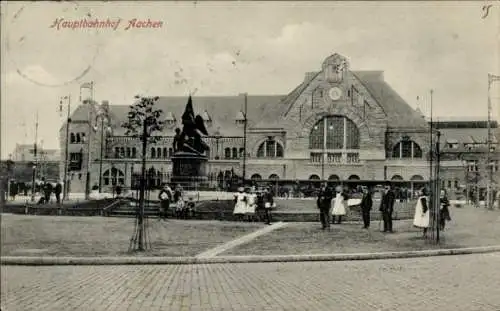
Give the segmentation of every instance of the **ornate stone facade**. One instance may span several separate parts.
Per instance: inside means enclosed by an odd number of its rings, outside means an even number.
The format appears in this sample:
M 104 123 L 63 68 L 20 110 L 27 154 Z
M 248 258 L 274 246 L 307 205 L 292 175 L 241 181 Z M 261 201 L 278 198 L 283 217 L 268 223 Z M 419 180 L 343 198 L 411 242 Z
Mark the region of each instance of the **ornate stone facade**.
M 306 73 L 304 81 L 287 95 L 279 96 L 251 96 L 193 97 L 193 104 L 197 113 L 203 116 L 210 136 L 205 139 L 210 148 L 208 170 L 213 179 L 221 173 L 230 171 L 241 176 L 243 171 L 245 106 L 247 100 L 246 178 L 277 179 L 290 181 L 314 179 L 346 180 L 350 179 L 371 180 L 393 180 L 416 181 L 428 179 L 429 130 L 428 124 L 420 113 L 411 108 L 384 80 L 382 71 L 351 71 L 349 61 L 335 53 L 323 62 L 321 71 Z M 133 172 L 140 172 L 140 141 L 126 136 L 120 126 L 126 117 L 128 106 L 110 105 L 111 134 L 105 140 L 101 158 L 101 127 L 97 126 L 97 131 L 91 131 L 91 185 L 98 185 L 100 173 L 107 178 L 103 184 L 105 189 L 115 182 L 130 186 L 133 181 Z M 157 182 L 168 181 L 172 167 L 170 159 L 175 128 L 180 126 L 180 118 L 188 97 L 160 97 L 159 108 L 163 109 L 167 124 L 161 139 L 153 146 L 148 147 L 147 157 L 148 169 L 157 172 Z M 70 144 L 70 153 L 81 151 L 84 159 L 82 169 L 72 171 L 71 189 L 76 192 L 84 190 L 88 144 L 83 143 Z M 89 104 L 82 104 L 72 116 L 71 132 L 81 131 L 89 135 L 87 123 Z M 64 125 L 61 131 L 61 147 L 64 151 Z M 113 177 L 111 173 L 113 166 L 118 175 Z

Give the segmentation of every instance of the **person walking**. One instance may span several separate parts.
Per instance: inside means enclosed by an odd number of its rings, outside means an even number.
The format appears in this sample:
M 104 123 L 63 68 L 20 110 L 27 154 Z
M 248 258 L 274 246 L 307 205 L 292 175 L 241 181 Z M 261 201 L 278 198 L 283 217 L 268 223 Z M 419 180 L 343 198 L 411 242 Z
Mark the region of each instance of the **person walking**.
M 166 220 L 171 200 L 172 201 L 173 196 L 171 188 L 166 184 L 165 183 L 162 190 L 161 190 L 159 194 L 160 206 L 159 219 L 165 219 Z
M 363 191 L 363 196 L 360 204 L 364 226 L 363 227 L 364 229 L 368 229 L 370 225 L 370 213 L 373 205 L 372 194 L 369 188 L 364 186 Z
M 56 187 L 55 185 L 54 191 L 56 199 L 57 204 L 60 204 L 60 197 L 62 190 L 62 185 L 60 181 L 58 183 L 57 181 Z
M 271 210 L 274 206 L 275 208 L 274 197 L 272 191 L 271 192 L 269 188 L 265 188 L 263 196 L 264 206 L 264 210 L 265 224 L 270 225 L 271 223 Z
M 390 184 L 388 184 L 385 188 L 381 200 L 380 211 L 382 212 L 382 216 L 384 224 L 384 228 L 383 232 L 387 232 L 392 233 L 393 231 L 392 217 L 394 206 L 395 199 L 395 195 L 392 189 Z
M 430 222 L 429 200 L 428 191 L 424 188 L 423 188 L 419 197 L 418 197 L 415 209 L 415 213 L 413 223 L 414 227 L 423 229 L 423 235 L 424 239 L 427 235 L 427 232 Z
M 45 201 L 44 199 L 45 204 L 50 203 L 50 201 L 51 195 L 53 191 L 53 187 L 51 183 L 47 181 L 45 181 L 44 188 L 44 193 Z
M 336 217 L 337 219 L 337 223 L 340 224 L 342 223 L 342 217 L 346 215 L 346 208 L 348 197 L 347 193 L 343 190 L 341 186 L 337 186 L 336 189 L 335 199 L 332 211 L 332 224 L 335 224 Z
M 446 221 L 451 221 L 451 219 L 449 209 L 450 204 L 446 194 L 445 190 L 441 190 L 440 195 L 440 220 L 439 218 L 440 230 L 442 231 L 445 229 Z
M 318 194 L 317 202 L 317 206 L 320 212 L 320 221 L 322 225 L 323 230 L 331 228 L 330 227 L 330 212 L 331 204 L 333 196 L 332 192 L 328 186 L 327 183 L 324 183 L 319 193 Z

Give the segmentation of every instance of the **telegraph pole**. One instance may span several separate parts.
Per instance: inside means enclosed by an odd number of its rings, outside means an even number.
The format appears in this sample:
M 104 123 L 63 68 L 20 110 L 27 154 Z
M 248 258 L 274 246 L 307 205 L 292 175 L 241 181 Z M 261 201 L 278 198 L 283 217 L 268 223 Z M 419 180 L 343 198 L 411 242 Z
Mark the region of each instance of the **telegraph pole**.
M 88 129 L 89 127 L 87 142 L 88 140 L 87 149 L 87 170 L 86 175 L 85 194 L 85 198 L 89 200 L 90 190 L 90 181 L 91 175 L 90 171 L 91 161 L 91 149 L 92 133 L 93 129 L 92 124 L 92 111 L 93 107 L 92 106 L 94 102 L 94 85 L 93 80 L 90 84 L 91 96 L 88 109 Z
M 493 182 L 492 173 L 493 167 L 491 157 L 492 140 L 491 125 L 491 118 L 492 110 L 491 97 L 490 92 L 492 83 L 496 81 L 500 81 L 500 77 L 492 74 L 488 74 L 488 90 L 487 88 L 488 96 L 488 107 L 487 130 L 487 157 L 486 161 L 487 165 L 487 170 L 488 178 L 487 189 L 486 208 L 493 208 L 492 199 L 492 191 L 491 187 Z
M 61 99 L 67 99 L 67 110 L 66 131 L 65 152 L 64 178 L 63 180 L 64 184 L 63 201 L 67 199 L 68 194 L 69 190 L 68 185 L 68 177 L 69 155 L 69 136 L 70 136 L 69 132 L 71 119 L 70 120 L 71 100 L 71 95 L 67 95 L 69 96 L 65 96 Z
M 35 200 L 35 192 L 36 188 L 35 186 L 37 170 L 38 160 L 37 156 L 38 130 L 38 109 L 36 113 L 35 127 L 35 131 L 34 150 L 34 164 L 32 168 L 32 188 L 31 201 L 34 202 Z

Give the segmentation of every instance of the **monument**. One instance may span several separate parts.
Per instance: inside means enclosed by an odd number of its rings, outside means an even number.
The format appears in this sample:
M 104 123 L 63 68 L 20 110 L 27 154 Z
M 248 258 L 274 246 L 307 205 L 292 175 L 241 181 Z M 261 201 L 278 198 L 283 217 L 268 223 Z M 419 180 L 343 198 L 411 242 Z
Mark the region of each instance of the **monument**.
M 185 188 L 192 188 L 198 186 L 203 186 L 208 182 L 207 171 L 207 165 L 208 159 L 206 152 L 210 147 L 202 140 L 203 136 L 209 136 L 205 127 L 203 118 L 199 115 L 195 116 L 191 96 L 189 97 L 185 110 L 182 116 L 182 122 L 183 126 L 182 131 L 178 128 L 175 129 L 175 135 L 173 145 L 174 154 L 171 158 L 173 166 L 171 182 L 180 184 Z

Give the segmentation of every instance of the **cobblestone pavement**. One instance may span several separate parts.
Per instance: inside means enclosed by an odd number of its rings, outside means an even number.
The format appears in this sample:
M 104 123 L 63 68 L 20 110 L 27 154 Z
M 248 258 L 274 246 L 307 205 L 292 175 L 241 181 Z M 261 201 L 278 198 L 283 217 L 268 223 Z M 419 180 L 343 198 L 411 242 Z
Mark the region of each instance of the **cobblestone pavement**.
M 500 252 L 491 254 L 452 256 L 412 259 L 345 262 L 307 262 L 285 263 L 206 265 L 150 266 L 82 266 L 36 267 L 2 266 L 1 302 L 3 311 L 26 310 L 169 310 L 297 310 L 386 311 L 390 310 L 419 311 L 425 310 L 456 311 L 500 311 Z

